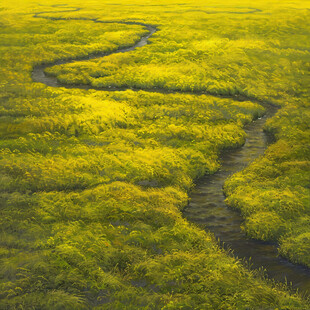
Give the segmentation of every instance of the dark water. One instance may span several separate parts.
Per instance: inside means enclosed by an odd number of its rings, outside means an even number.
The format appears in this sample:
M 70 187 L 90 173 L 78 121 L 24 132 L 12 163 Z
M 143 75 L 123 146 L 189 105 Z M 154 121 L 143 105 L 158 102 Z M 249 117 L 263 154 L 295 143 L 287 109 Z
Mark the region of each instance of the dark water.
M 73 88 L 86 89 L 94 89 L 101 90 L 114 91 L 125 90 L 126 88 L 109 87 L 103 88 L 98 88 L 91 85 L 79 84 L 70 85 L 66 84 L 60 83 L 55 76 L 45 74 L 45 69 L 56 65 L 67 64 L 75 62 L 81 60 L 87 60 L 99 58 L 118 53 L 123 53 L 135 50 L 137 48 L 142 47 L 148 44 L 148 40 L 158 29 L 154 26 L 138 22 L 114 21 L 99 21 L 95 19 L 77 18 L 70 18 L 70 20 L 92 21 L 96 23 L 100 23 L 104 24 L 111 23 L 116 23 L 130 25 L 138 25 L 142 26 L 148 30 L 147 34 L 143 36 L 132 46 L 120 48 L 114 51 L 110 52 L 100 52 L 95 54 L 91 54 L 86 56 L 73 59 L 59 60 L 49 64 L 41 64 L 34 67 L 32 73 L 32 81 L 42 83 L 48 86 L 55 87 Z M 40 14 L 51 13 L 55 12 L 39 12 L 34 15 L 35 18 L 40 18 L 56 20 L 68 20 L 65 18 L 54 18 L 42 16 Z M 72 10 L 64 11 L 60 12 L 65 12 L 78 11 L 78 8 Z
M 224 183 L 227 178 L 234 173 L 243 169 L 247 166 L 255 159 L 263 154 L 270 140 L 263 131 L 263 126 L 267 118 L 274 114 L 275 110 L 271 108 L 264 117 L 253 122 L 246 127 L 247 138 L 245 144 L 242 148 L 224 153 L 222 157 L 222 165 L 220 170 L 216 174 L 203 177 L 194 189 L 190 196 L 190 202 L 188 206 L 184 211 L 184 216 L 190 221 L 201 225 L 207 230 L 211 231 L 220 241 L 224 246 L 233 250 L 235 257 L 244 258 L 251 263 L 253 268 L 265 268 L 269 277 L 281 282 L 292 283 L 292 287 L 302 292 L 310 292 L 310 270 L 306 268 L 291 263 L 285 259 L 277 256 L 277 246 L 272 244 L 249 239 L 245 235 L 240 228 L 243 220 L 237 211 L 228 208 L 224 202 L 225 198 L 222 189 Z
M 292 283 L 293 288 L 297 288 L 302 292 L 310 291 L 310 270 L 293 264 L 282 258 L 277 256 L 277 249 L 275 245 L 247 239 L 240 229 L 242 219 L 238 212 L 229 209 L 225 204 L 222 189 L 225 180 L 232 174 L 243 169 L 251 163 L 254 159 L 263 154 L 268 144 L 268 138 L 263 132 L 262 128 L 267 118 L 271 116 L 275 112 L 275 108 L 269 107 L 267 113 L 264 117 L 253 122 L 246 127 L 247 139 L 245 145 L 240 149 L 227 152 L 222 157 L 222 167 L 216 174 L 202 178 L 198 183 L 191 195 L 191 200 L 188 206 L 184 211 L 184 216 L 191 221 L 200 224 L 215 235 L 225 247 L 232 249 L 235 255 L 250 261 L 254 268 L 259 268 L 263 266 L 267 271 L 268 276 L 278 281 Z M 35 66 L 32 73 L 32 78 L 34 82 L 38 82 L 53 87 L 58 87 L 88 89 L 98 89 L 90 85 L 68 85 L 59 83 L 56 77 L 46 75 L 43 71 L 47 68 L 55 65 L 71 63 L 80 60 L 97 58 L 106 56 L 111 54 L 128 52 L 140 47 L 144 46 L 150 42 L 148 40 L 158 29 L 154 26 L 138 22 L 112 21 L 99 21 L 95 19 L 75 18 L 68 18 L 75 20 L 83 20 L 92 21 L 96 23 L 109 23 L 132 24 L 144 26 L 149 32 L 132 46 L 122 48 L 110 53 L 100 53 L 74 59 L 61 60 L 48 64 L 43 64 Z M 35 13 L 34 17 L 55 20 L 67 20 L 66 18 L 50 17 L 41 14 L 50 13 L 71 12 L 81 10 L 78 8 L 71 8 L 67 7 L 65 11 L 45 12 Z M 147 91 L 166 93 L 174 93 L 177 91 L 173 91 L 162 89 L 148 89 Z M 100 90 L 119 91 L 127 88 L 113 88 L 108 87 Z M 251 98 L 242 98 L 239 96 L 231 99 L 242 100 L 251 100 Z

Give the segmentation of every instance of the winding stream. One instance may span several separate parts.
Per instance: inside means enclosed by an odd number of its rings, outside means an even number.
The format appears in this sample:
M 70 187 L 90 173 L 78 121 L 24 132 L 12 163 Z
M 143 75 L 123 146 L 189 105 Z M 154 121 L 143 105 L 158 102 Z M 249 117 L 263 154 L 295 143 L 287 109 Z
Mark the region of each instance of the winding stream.
M 238 212 L 227 207 L 222 189 L 225 181 L 232 174 L 243 169 L 247 166 L 256 158 L 263 154 L 269 143 L 269 138 L 263 131 L 263 127 L 268 117 L 270 117 L 275 113 L 277 109 L 271 106 L 264 117 L 256 120 L 246 126 L 245 130 L 247 137 L 244 146 L 238 149 L 223 153 L 221 157 L 221 167 L 219 171 L 212 175 L 207 175 L 200 179 L 190 196 L 190 203 L 184 211 L 184 216 L 189 220 L 203 226 L 205 230 L 210 230 L 225 248 L 231 248 L 235 256 L 249 261 L 253 268 L 257 269 L 262 267 L 266 269 L 266 274 L 277 281 L 291 283 L 293 288 L 297 289 L 302 292 L 310 292 L 310 270 L 304 267 L 293 264 L 283 258 L 278 256 L 276 245 L 247 238 L 245 234 L 240 229 L 243 219 Z
M 264 153 L 264 151 L 268 145 L 268 137 L 264 134 L 263 129 L 264 124 L 267 118 L 272 116 L 276 112 L 276 108 L 268 107 L 266 115 L 262 118 L 257 120 L 246 126 L 245 130 L 247 134 L 246 142 L 244 146 L 238 149 L 224 153 L 221 157 L 222 165 L 221 169 L 213 175 L 208 175 L 202 178 L 192 192 L 190 202 L 183 214 L 188 220 L 202 225 L 206 230 L 210 230 L 219 239 L 223 246 L 232 249 L 235 256 L 249 260 L 254 268 L 265 268 L 269 277 L 278 281 L 292 283 L 292 288 L 297 288 L 302 292 L 310 292 L 310 270 L 300 266 L 292 264 L 285 259 L 277 256 L 277 249 L 276 245 L 249 239 L 248 240 L 240 228 L 243 220 L 239 213 L 228 208 L 225 204 L 222 188 L 225 180 L 232 174 L 243 169 L 256 158 Z M 115 91 L 125 90 L 126 88 L 115 88 L 111 87 L 103 88 L 97 88 L 90 85 L 71 85 L 61 84 L 56 77 L 47 75 L 43 72 L 46 68 L 56 65 L 72 63 L 79 60 L 92 59 L 106 56 L 111 54 L 128 52 L 148 44 L 148 39 L 158 30 L 155 26 L 133 21 L 100 21 L 96 19 L 78 18 L 69 18 L 42 16 L 42 14 L 51 13 L 72 12 L 81 10 L 77 8 L 66 7 L 64 11 L 52 11 L 35 13 L 32 17 L 56 20 L 81 20 L 92 21 L 96 23 L 109 23 L 130 24 L 139 25 L 145 27 L 148 31 L 147 35 L 143 36 L 133 46 L 125 47 L 109 53 L 104 52 L 73 59 L 61 60 L 48 64 L 43 64 L 33 67 L 32 80 L 53 87 L 92 89 Z M 144 91 L 167 93 L 173 93 L 177 92 L 157 88 L 155 89 L 148 89 Z M 246 14 L 258 12 L 260 10 L 253 9 L 249 12 L 240 12 L 237 14 Z M 241 96 L 231 98 L 237 100 L 253 100 L 249 98 L 245 98 Z M 65 5 L 54 5 L 54 7 L 61 7 Z

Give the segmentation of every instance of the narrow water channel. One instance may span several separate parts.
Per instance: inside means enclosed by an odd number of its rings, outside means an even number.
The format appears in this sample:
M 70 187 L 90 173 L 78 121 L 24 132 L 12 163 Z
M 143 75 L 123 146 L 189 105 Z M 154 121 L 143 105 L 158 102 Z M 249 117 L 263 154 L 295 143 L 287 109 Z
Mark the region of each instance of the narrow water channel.
M 256 158 L 263 154 L 268 144 L 268 139 L 262 129 L 267 118 L 272 116 L 277 109 L 270 107 L 264 117 L 253 122 L 246 126 L 247 139 L 245 144 L 242 148 L 235 150 L 230 150 L 222 155 L 222 167 L 216 174 L 203 177 L 198 183 L 191 195 L 191 200 L 188 206 L 184 211 L 184 215 L 188 220 L 200 224 L 207 230 L 213 232 L 216 237 L 219 238 L 222 245 L 233 250 L 235 256 L 249 260 L 254 268 L 264 267 L 267 271 L 268 276 L 278 281 L 292 283 L 293 288 L 297 288 L 302 292 L 310 292 L 310 270 L 301 266 L 295 265 L 282 258 L 277 256 L 277 249 L 275 245 L 248 239 L 240 229 L 240 226 L 243 220 L 237 212 L 228 208 L 225 204 L 225 199 L 222 189 L 225 180 L 232 174 L 243 169 Z M 79 18 L 49 17 L 41 14 L 50 13 L 71 12 L 81 10 L 78 8 L 68 8 L 63 11 L 40 12 L 35 13 L 33 17 L 55 20 L 71 20 L 92 21 L 96 23 L 108 23 L 133 24 L 143 26 L 148 30 L 148 33 L 132 46 L 121 48 L 113 52 L 109 53 L 104 52 L 75 59 L 61 60 L 48 64 L 40 64 L 34 67 L 32 73 L 32 78 L 34 82 L 39 82 L 51 87 L 58 87 L 115 91 L 125 90 L 127 88 L 109 87 L 99 89 L 90 85 L 68 85 L 58 82 L 57 77 L 46 75 L 44 71 L 47 68 L 55 65 L 66 64 L 85 59 L 93 59 L 117 53 L 121 53 L 128 52 L 148 44 L 148 39 L 158 30 L 155 26 L 133 21 L 100 21 L 95 19 Z M 182 93 L 177 91 L 172 91 L 156 88 L 158 89 L 148 89 L 144 91 L 166 93 Z
M 200 179 L 190 196 L 190 202 L 183 214 L 190 221 L 202 225 L 206 230 L 211 231 L 224 247 L 233 250 L 234 255 L 240 258 L 250 262 L 253 268 L 259 268 L 263 267 L 269 277 L 281 282 L 292 283 L 292 287 L 302 292 L 310 292 L 310 270 L 301 266 L 296 265 L 277 255 L 277 249 L 276 245 L 247 238 L 240 228 L 243 221 L 242 217 L 238 212 L 227 207 L 222 189 L 225 181 L 229 176 L 243 169 L 247 166 L 255 159 L 263 154 L 268 145 L 269 141 L 268 136 L 263 131 L 263 127 L 268 117 L 270 117 L 276 112 L 275 108 L 271 108 L 267 112 L 265 116 L 247 125 L 245 129 L 247 136 L 244 146 L 238 149 L 225 152 L 221 157 L 222 168 L 216 173 L 212 175 L 207 175 Z

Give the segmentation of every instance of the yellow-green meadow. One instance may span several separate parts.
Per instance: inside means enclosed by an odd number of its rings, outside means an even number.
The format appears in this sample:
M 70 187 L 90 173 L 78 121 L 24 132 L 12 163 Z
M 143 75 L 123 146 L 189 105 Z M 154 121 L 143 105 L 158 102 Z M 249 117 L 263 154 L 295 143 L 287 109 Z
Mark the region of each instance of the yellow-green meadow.
M 188 221 L 182 214 L 196 180 L 220 169 L 220 152 L 242 146 L 247 138 L 243 128 L 253 120 L 263 116 L 270 104 L 281 107 L 275 116 L 267 121 L 265 129 L 276 140 L 261 157 L 244 170 L 229 177 L 224 188 L 228 205 L 241 211 L 245 221 L 242 228 L 250 238 L 274 242 L 279 245 L 279 254 L 292 262 L 310 267 L 309 110 L 310 4 L 303 0 L 283 1 L 195 1 L 191 0 L 145 1 L 71 0 L 67 2 L 44 0 L 37 2 L 15 0 L 0 4 L 0 153 L 0 223 L 0 309 L 310 309 L 309 300 L 285 286 L 267 279 L 258 271 L 249 270 L 245 264 L 220 247 L 213 234 Z M 71 59 L 75 61 L 45 68 L 46 75 L 57 79 L 59 85 L 49 86 L 33 80 L 33 68 Z M 144 25 L 149 25 L 157 30 L 148 38 L 148 44 L 122 53 L 113 53 L 136 43 L 150 31 Z M 87 59 L 89 55 L 103 56 L 105 52 L 107 56 Z

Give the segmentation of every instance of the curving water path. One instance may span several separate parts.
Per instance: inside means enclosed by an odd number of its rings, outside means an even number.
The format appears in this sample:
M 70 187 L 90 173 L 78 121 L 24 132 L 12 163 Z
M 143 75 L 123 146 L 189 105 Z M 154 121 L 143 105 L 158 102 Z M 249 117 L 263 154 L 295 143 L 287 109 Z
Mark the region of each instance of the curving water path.
M 303 293 L 310 292 L 310 270 L 304 267 L 293 264 L 284 258 L 278 256 L 277 251 L 277 246 L 274 244 L 248 239 L 245 234 L 241 231 L 240 226 L 243 222 L 243 219 L 238 212 L 227 207 L 222 189 L 226 179 L 233 174 L 243 169 L 247 166 L 255 159 L 263 154 L 271 139 L 263 132 L 263 127 L 268 117 L 270 117 L 278 110 L 274 107 L 270 106 L 265 116 L 247 125 L 245 129 L 247 136 L 244 146 L 238 149 L 223 153 L 221 157 L 221 167 L 219 171 L 212 175 L 207 175 L 200 179 L 190 196 L 190 202 L 184 211 L 184 215 L 187 219 L 200 225 L 206 230 L 210 230 L 225 248 L 232 249 L 235 256 L 244 259 L 250 263 L 252 267 L 257 269 L 262 267 L 266 269 L 266 274 L 277 281 L 291 283 L 293 288 L 297 289 Z
M 232 249 L 235 255 L 248 261 L 249 260 L 254 268 L 265 268 L 269 277 L 278 281 L 292 283 L 292 288 L 297 288 L 302 292 L 310 292 L 310 270 L 301 266 L 295 265 L 282 258 L 277 256 L 277 245 L 248 239 L 240 228 L 243 220 L 239 213 L 228 208 L 225 204 L 222 188 L 225 180 L 232 174 L 248 166 L 254 159 L 263 154 L 268 144 L 268 138 L 263 131 L 264 122 L 276 112 L 276 108 L 268 106 L 266 115 L 246 126 L 245 130 L 247 135 L 245 145 L 239 149 L 223 153 L 221 157 L 222 165 L 220 170 L 213 175 L 207 175 L 201 179 L 191 194 L 191 199 L 183 214 L 188 220 L 200 224 L 206 229 L 211 231 L 219 239 L 223 246 Z M 109 87 L 105 88 L 97 88 L 90 85 L 70 85 L 59 83 L 56 77 L 47 75 L 44 72 L 47 67 L 75 62 L 79 60 L 92 59 L 106 56 L 111 54 L 128 52 L 148 44 L 148 40 L 157 30 L 156 26 L 134 21 L 101 21 L 96 19 L 80 18 L 69 18 L 42 16 L 42 14 L 80 11 L 80 8 L 67 7 L 62 11 L 48 11 L 35 13 L 32 17 L 54 20 L 77 20 L 92 21 L 96 23 L 114 23 L 144 26 L 149 32 L 143 36 L 133 46 L 125 47 L 109 53 L 104 52 L 73 59 L 61 60 L 48 64 L 37 65 L 33 68 L 32 77 L 33 81 L 53 87 L 92 89 L 115 91 L 125 90 L 126 88 Z M 155 88 L 144 91 L 167 93 L 176 93 L 176 91 Z M 258 101 L 242 96 L 235 96 L 231 99 Z M 238 12 L 238 14 L 247 14 L 261 11 L 251 8 L 250 12 Z M 54 5 L 54 7 L 61 7 L 66 5 Z

